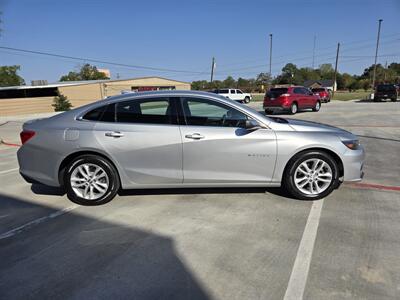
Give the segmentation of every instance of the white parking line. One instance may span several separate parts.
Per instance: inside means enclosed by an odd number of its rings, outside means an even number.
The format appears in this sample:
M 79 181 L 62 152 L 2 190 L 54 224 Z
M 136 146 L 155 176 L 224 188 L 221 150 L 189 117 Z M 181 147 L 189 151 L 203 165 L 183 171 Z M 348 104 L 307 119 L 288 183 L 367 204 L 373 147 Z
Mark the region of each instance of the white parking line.
M 298 250 L 285 295 L 283 300 L 298 300 L 302 299 L 307 281 L 310 265 L 320 219 L 324 199 L 322 199 L 314 202 L 311 208 L 303 234 Z
M 19 168 L 13 168 L 15 169 L 3 170 L 5 171 L 0 171 L 0 174 L 4 174 L 19 170 Z
M 42 217 L 29 222 L 23 225 L 8 231 L 4 233 L 0 234 L 0 240 L 10 237 L 22 232 L 23 231 L 28 228 L 42 223 L 48 220 L 48 219 L 52 219 L 62 215 L 72 210 L 76 209 L 80 205 L 73 205 L 60 210 L 55 212 L 47 216 Z

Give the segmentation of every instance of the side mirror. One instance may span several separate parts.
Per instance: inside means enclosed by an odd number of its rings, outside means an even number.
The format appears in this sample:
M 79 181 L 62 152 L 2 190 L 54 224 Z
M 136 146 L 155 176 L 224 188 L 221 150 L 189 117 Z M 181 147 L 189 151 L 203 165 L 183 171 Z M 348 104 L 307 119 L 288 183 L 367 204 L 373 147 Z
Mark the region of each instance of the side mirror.
M 262 126 L 255 120 L 246 120 L 245 123 L 245 129 L 249 131 L 252 131 L 257 130 L 263 128 L 263 126 Z

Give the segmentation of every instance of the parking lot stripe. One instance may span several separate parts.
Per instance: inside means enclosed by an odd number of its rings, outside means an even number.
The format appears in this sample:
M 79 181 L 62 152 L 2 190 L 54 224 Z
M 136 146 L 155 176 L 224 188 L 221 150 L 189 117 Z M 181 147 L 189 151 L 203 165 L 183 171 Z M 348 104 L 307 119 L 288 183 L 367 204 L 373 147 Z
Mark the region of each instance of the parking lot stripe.
M 303 299 L 303 296 L 308 276 L 311 260 L 316 238 L 324 199 L 313 202 L 307 221 L 299 247 L 297 253 L 285 295 L 283 300 L 298 300 Z
M 60 210 L 55 212 L 47 216 L 42 217 L 29 222 L 25 224 L 13 229 L 1 234 L 0 235 L 0 240 L 11 237 L 31 227 L 42 223 L 50 219 L 52 219 L 62 215 L 79 207 L 79 205 L 73 205 Z
M 1 171 L 0 170 L 0 174 L 4 174 L 19 170 L 19 168 L 14 168 L 12 169 Z

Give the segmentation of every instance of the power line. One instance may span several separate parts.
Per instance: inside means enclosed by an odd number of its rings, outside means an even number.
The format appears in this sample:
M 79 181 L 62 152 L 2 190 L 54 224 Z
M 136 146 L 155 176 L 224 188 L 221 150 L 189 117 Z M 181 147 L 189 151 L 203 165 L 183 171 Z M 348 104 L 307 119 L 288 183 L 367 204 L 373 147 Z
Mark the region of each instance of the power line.
M 60 58 L 76 60 L 81 61 L 99 63 L 109 65 L 119 66 L 136 69 L 140 69 L 157 71 L 168 72 L 184 73 L 193 74 L 198 74 L 201 72 L 196 71 L 178 70 L 174 69 L 162 68 L 152 67 L 148 66 L 134 65 L 127 64 L 108 61 L 99 60 L 95 59 L 79 57 L 71 56 L 64 55 L 46 52 L 38 51 L 31 50 L 0 46 L 0 50 L 1 49 L 16 51 L 24 53 L 28 53 L 48 56 Z

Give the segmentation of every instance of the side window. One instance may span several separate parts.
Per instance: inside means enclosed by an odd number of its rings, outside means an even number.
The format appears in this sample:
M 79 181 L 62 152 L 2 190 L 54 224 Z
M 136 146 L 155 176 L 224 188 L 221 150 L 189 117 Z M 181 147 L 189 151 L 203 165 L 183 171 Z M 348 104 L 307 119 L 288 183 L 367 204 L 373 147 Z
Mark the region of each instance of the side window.
M 301 88 L 294 88 L 293 92 L 296 94 L 302 94 L 302 92 Z
M 308 95 L 312 94 L 311 93 L 310 90 L 306 88 L 302 88 L 303 92 L 303 94 Z
M 240 90 L 236 90 L 237 94 L 242 94 L 244 93 Z
M 177 116 L 175 108 L 170 98 L 148 98 L 144 99 L 137 99 L 126 101 L 116 103 L 116 121 L 122 123 L 134 123 L 157 124 L 177 124 Z
M 115 106 L 114 104 L 110 104 L 108 105 L 102 106 L 94 109 L 85 114 L 81 119 L 93 121 L 110 122 L 114 122 L 115 120 Z
M 211 100 L 196 98 L 182 98 L 182 104 L 187 126 L 188 125 L 199 126 L 207 126 L 230 127 L 245 127 L 245 122 L 248 118 L 245 114 L 233 108 L 223 104 Z
M 231 94 L 236 94 L 236 90 L 232 89 L 230 91 Z
M 86 120 L 95 121 L 100 121 L 103 114 L 107 106 L 103 106 L 96 108 L 90 111 L 83 116 L 82 119 Z

